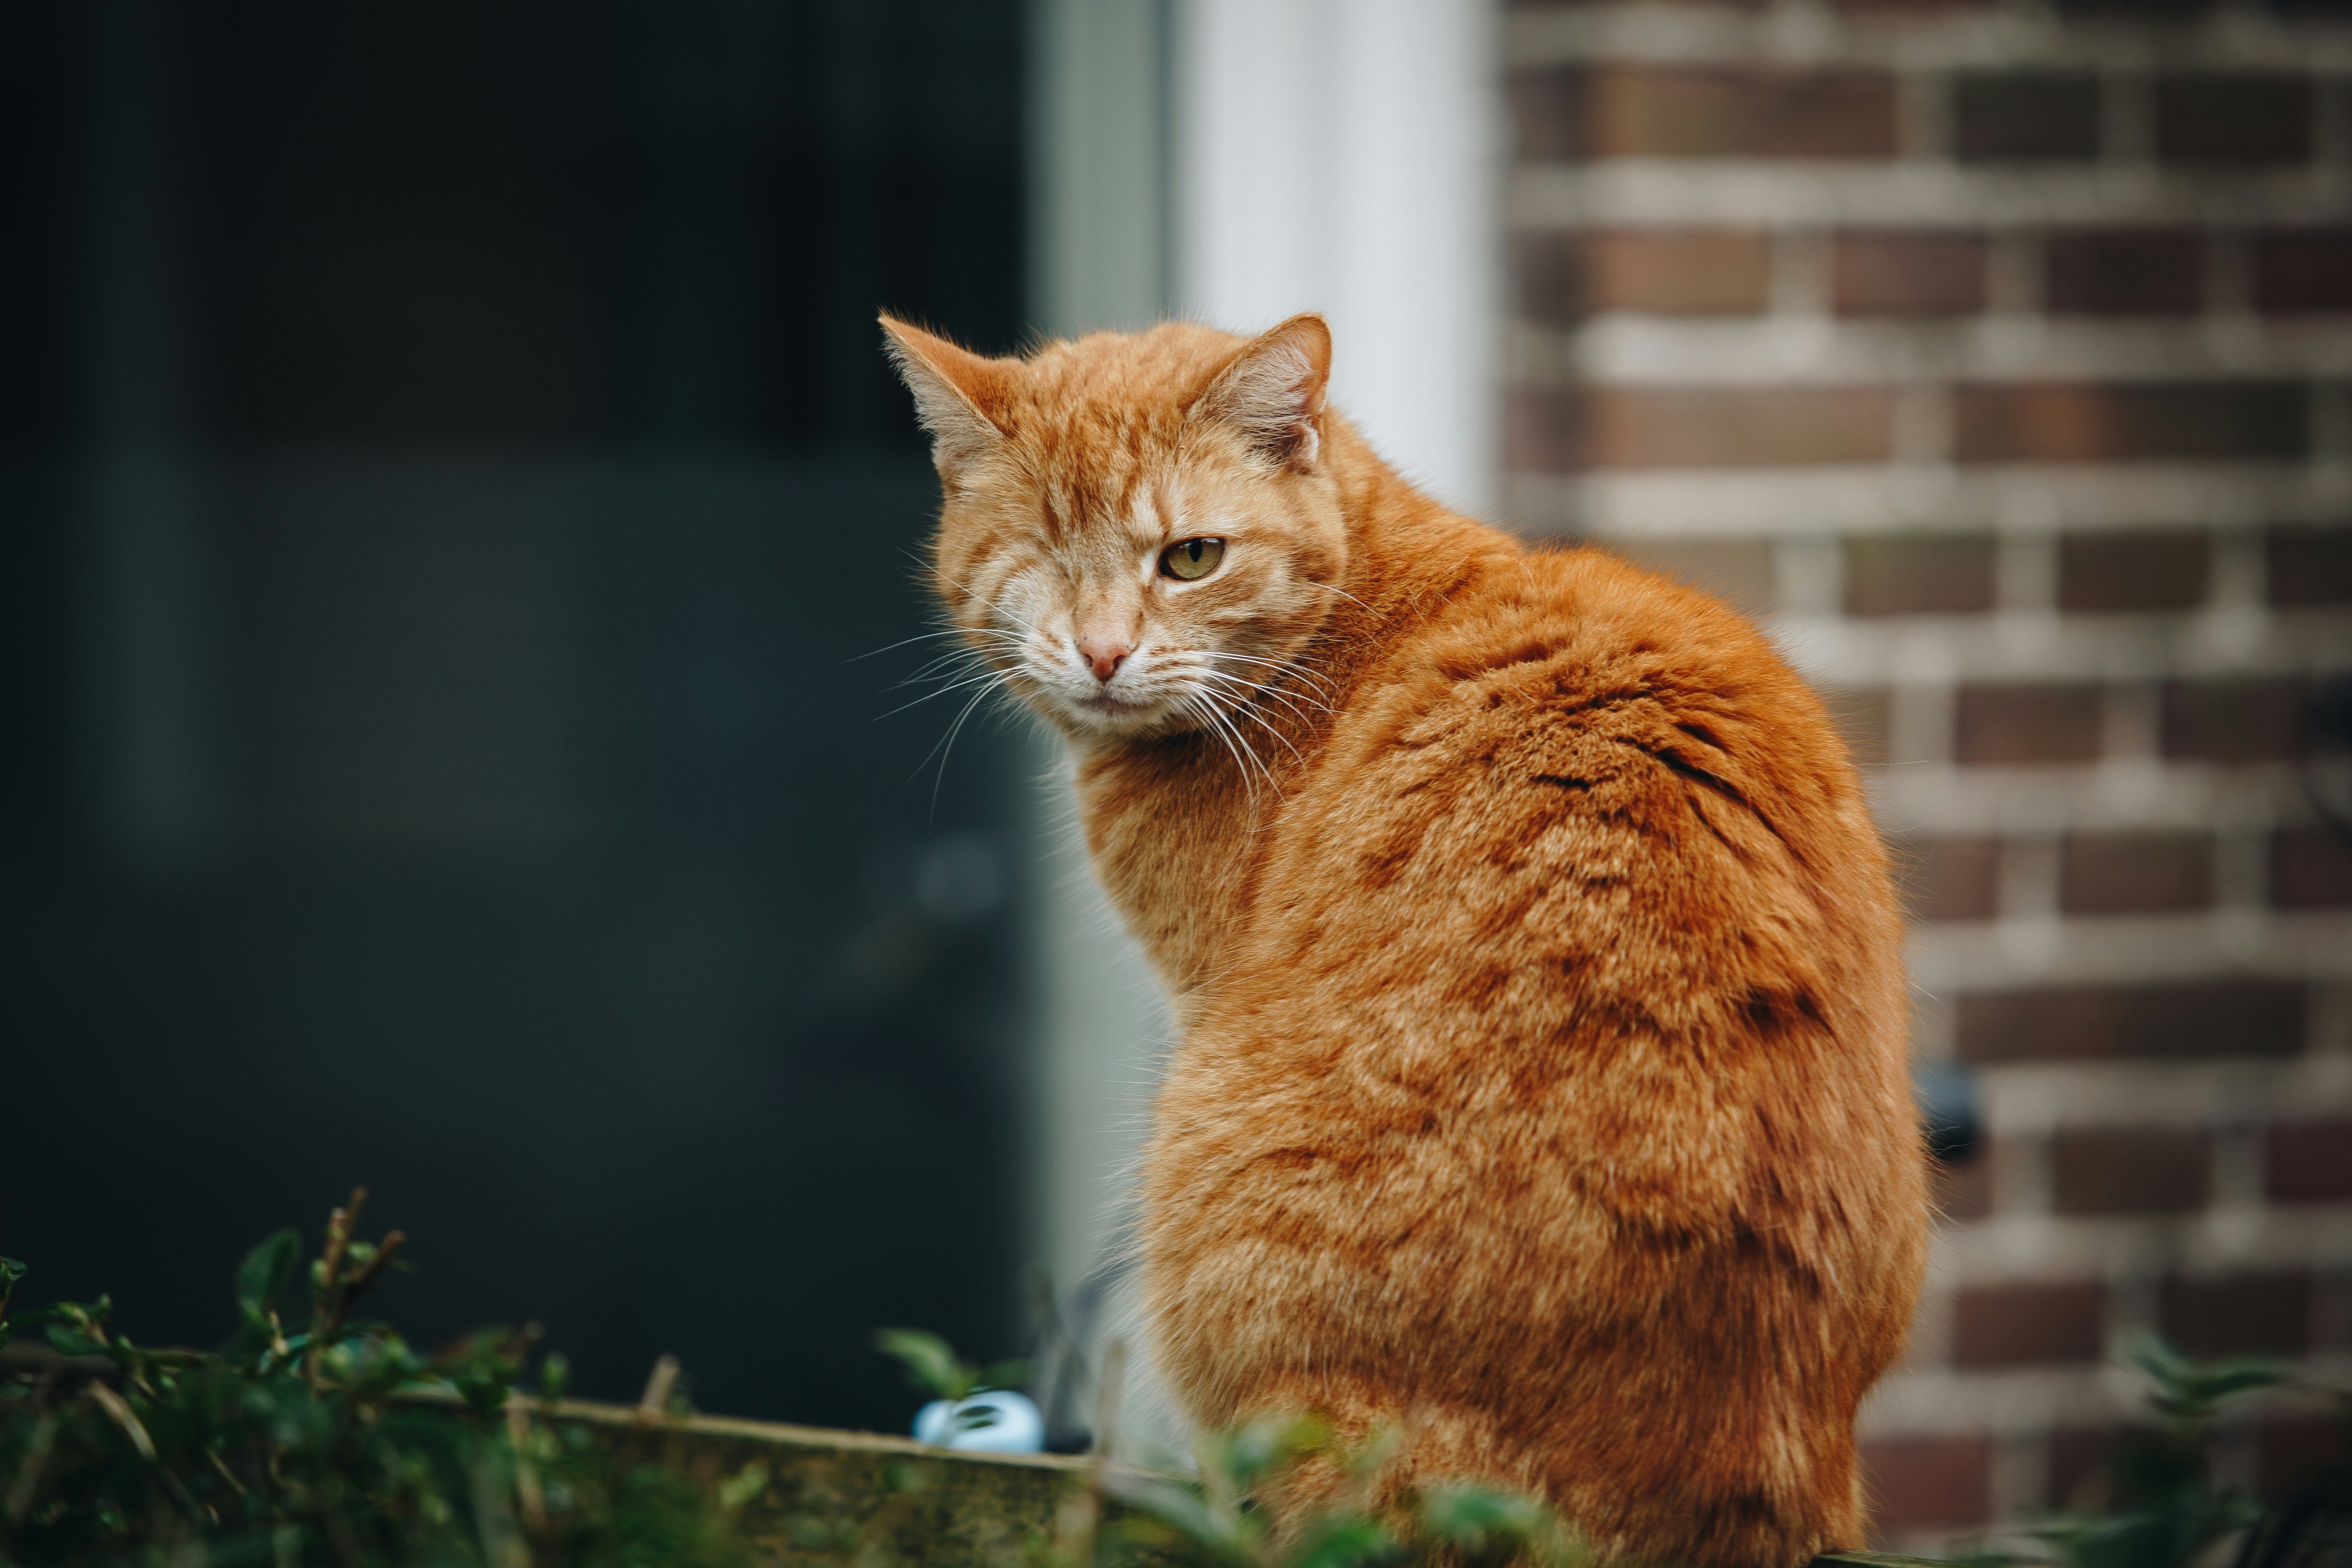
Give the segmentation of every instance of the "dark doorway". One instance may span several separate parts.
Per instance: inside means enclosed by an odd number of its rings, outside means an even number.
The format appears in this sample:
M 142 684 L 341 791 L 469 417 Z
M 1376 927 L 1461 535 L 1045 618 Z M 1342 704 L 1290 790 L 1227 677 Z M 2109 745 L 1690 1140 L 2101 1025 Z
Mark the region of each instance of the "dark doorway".
M 630 1395 L 657 1352 L 679 1354 L 705 1408 L 828 1423 L 898 1426 L 910 1400 L 866 1341 L 879 1323 L 935 1326 L 982 1356 L 1016 1350 L 1012 1097 L 1021 1031 L 1019 775 L 1008 739 L 966 731 L 939 788 L 922 763 L 953 715 L 934 706 L 883 720 L 919 651 L 851 661 L 923 629 L 915 550 L 934 499 L 919 441 L 876 346 L 885 305 L 1000 350 L 1021 332 L 1020 7 L 1011 0 L 209 5 L 112 1 L 30 15 L 0 68 L 0 195 L 16 216 L 0 258 L 0 500 L 13 565 L 0 579 L 10 701 L 0 969 L 0 1250 L 32 1264 L 27 1300 L 113 1292 L 135 1337 L 206 1342 L 229 1326 L 228 1270 L 245 1245 L 370 1183 L 374 1220 L 411 1231 L 417 1266 L 378 1305 L 417 1336 L 535 1317 L 594 1394 Z

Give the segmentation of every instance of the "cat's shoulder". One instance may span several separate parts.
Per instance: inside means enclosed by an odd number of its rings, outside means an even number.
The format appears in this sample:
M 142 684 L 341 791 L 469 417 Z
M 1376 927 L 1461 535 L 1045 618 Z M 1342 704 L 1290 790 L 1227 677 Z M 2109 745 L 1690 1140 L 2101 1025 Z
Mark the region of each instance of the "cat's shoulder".
M 1495 560 L 1451 592 L 1396 644 L 1358 714 L 1349 752 L 1370 764 L 1381 754 L 1448 755 L 1479 772 L 1546 776 L 1569 751 L 1606 755 L 1627 750 L 1658 761 L 1669 773 L 1687 763 L 1771 791 L 1783 783 L 1843 795 L 1853 776 L 1844 749 L 1820 700 L 1750 620 L 1714 597 L 1591 547 L 1532 550 Z
M 1397 647 L 1392 670 L 1407 681 L 1480 686 L 1507 700 L 1552 704 L 1582 689 L 1609 701 L 1709 695 L 1717 701 L 1780 703 L 1805 691 L 1804 684 L 1751 620 L 1719 599 L 1594 546 L 1533 548 L 1490 559 L 1446 595 Z

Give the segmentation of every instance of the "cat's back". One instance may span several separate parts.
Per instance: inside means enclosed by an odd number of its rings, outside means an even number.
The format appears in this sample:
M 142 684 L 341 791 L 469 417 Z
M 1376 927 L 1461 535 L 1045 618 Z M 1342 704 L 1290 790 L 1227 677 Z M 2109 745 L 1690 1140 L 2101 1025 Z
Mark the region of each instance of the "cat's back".
M 1263 885 L 1267 936 L 1307 937 L 1318 908 L 1359 912 L 1433 898 L 1422 915 L 1478 936 L 1475 950 L 1506 969 L 1521 957 L 1520 944 L 1617 919 L 1638 922 L 1620 929 L 1680 952 L 1790 921 L 1806 928 L 1823 957 L 1858 948 L 1885 968 L 1899 922 L 1858 776 L 1821 701 L 1748 620 L 1717 600 L 1592 549 L 1533 552 L 1494 561 L 1404 629 L 1362 675 L 1296 797 L 1286 804 Z

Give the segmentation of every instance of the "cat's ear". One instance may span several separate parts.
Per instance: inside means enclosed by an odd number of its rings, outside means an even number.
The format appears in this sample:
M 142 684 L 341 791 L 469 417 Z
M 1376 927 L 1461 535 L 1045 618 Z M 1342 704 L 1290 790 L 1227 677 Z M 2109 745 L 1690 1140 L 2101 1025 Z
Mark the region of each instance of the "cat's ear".
M 1321 422 L 1329 374 L 1331 341 L 1328 325 L 1319 314 L 1306 313 L 1292 317 L 1251 341 L 1217 375 L 1194 405 L 1194 416 L 1222 421 L 1240 430 L 1255 450 L 1286 468 L 1304 471 L 1315 466 L 1321 446 Z
M 919 421 L 932 439 L 934 462 L 943 477 L 951 479 L 961 467 L 993 451 L 1010 432 L 1004 418 L 1019 368 L 1017 362 L 992 359 L 970 353 L 943 339 L 885 314 L 878 318 L 886 334 L 886 351 L 916 400 Z

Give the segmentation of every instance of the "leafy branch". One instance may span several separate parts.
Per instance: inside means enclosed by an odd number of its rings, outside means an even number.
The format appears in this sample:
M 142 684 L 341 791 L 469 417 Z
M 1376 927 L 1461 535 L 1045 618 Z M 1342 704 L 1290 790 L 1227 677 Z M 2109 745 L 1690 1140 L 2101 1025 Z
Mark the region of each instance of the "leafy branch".
M 303 1258 L 299 1234 L 283 1229 L 254 1247 L 234 1274 L 237 1329 L 218 1352 L 147 1349 L 115 1328 L 110 1301 L 67 1302 L 0 1319 L 0 1341 L 37 1325 L 46 1331 L 48 1358 L 16 1356 L 0 1381 L 0 1561 L 18 1568 L 69 1563 L 332 1561 L 348 1568 L 425 1561 L 508 1568 L 531 1563 L 677 1563 L 688 1568 L 736 1568 L 753 1560 L 734 1516 L 768 1485 L 763 1466 L 696 1481 L 655 1466 L 625 1466 L 582 1427 L 548 1421 L 549 1405 L 520 1392 L 539 1330 L 484 1329 L 423 1353 L 386 1325 L 354 1321 L 352 1309 L 393 1269 L 405 1237 L 396 1230 L 372 1243 L 358 1237 L 362 1190 L 330 1217 L 321 1251 L 309 1268 L 310 1311 L 290 1313 L 282 1300 Z M 539 1367 L 545 1399 L 561 1395 L 565 1368 L 551 1354 Z M 26 1270 L 0 1267 L 0 1306 Z

